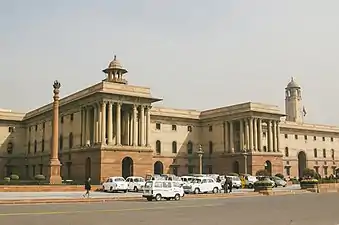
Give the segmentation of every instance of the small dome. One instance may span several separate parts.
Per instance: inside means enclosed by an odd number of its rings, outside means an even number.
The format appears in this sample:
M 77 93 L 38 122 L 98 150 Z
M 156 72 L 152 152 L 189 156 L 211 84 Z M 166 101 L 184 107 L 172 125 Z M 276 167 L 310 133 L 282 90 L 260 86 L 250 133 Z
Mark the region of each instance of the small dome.
M 123 69 L 123 68 L 120 62 L 116 59 L 116 55 L 115 54 L 113 61 L 111 61 L 108 67 L 108 68 L 115 69 Z
M 286 88 L 300 88 L 300 86 L 295 82 L 293 77 L 292 77 L 290 82 L 288 84 Z

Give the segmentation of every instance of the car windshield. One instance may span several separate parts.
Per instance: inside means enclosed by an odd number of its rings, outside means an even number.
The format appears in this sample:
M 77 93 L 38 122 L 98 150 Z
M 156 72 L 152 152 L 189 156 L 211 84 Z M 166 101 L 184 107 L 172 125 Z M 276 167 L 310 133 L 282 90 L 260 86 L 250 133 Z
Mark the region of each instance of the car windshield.
M 191 183 L 201 183 L 201 179 L 195 179 L 191 181 L 193 182 Z
M 147 188 L 151 188 L 153 186 L 153 182 L 151 181 L 149 181 L 145 183 L 145 187 Z
M 115 178 L 114 181 L 117 182 L 121 182 L 126 181 L 122 178 Z

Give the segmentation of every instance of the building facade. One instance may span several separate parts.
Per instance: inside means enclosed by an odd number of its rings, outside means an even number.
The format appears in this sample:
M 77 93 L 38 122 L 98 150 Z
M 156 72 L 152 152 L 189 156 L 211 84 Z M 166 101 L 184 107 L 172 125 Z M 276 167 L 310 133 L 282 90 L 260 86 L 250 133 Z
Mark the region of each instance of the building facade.
M 203 150 L 203 173 L 226 173 L 230 172 L 255 174 L 257 170 L 265 169 L 273 174 L 280 173 L 292 177 L 300 177 L 304 168 L 313 168 L 324 177 L 335 173 L 339 158 L 339 127 L 303 123 L 305 111 L 302 104 L 302 95 L 300 86 L 292 79 L 286 88 L 285 113 L 281 112 L 278 106 L 250 102 L 203 111 L 187 110 L 157 107 L 152 105 L 162 99 L 152 97 L 150 88 L 130 85 L 124 77 L 127 72 L 115 57 L 104 72 L 107 76 L 104 80 L 90 87 L 70 95 L 60 100 L 59 131 L 59 159 L 62 165 L 61 174 L 64 180 L 83 180 L 90 176 L 96 183 L 110 176 L 122 176 L 137 175 L 142 176 L 155 173 L 171 173 L 181 175 L 198 172 L 199 164 L 197 152 L 200 144 Z M 18 175 L 23 179 L 31 179 L 38 174 L 48 174 L 49 157 L 52 144 L 52 103 L 27 113 L 17 113 L 0 109 L 0 175 L 4 177 L 13 173 Z

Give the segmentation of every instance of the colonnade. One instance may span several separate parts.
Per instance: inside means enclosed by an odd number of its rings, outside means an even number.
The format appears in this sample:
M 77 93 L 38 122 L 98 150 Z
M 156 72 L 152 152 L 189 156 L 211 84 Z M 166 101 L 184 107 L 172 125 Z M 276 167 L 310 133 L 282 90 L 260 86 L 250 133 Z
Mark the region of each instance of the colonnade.
M 103 101 L 101 102 L 92 104 L 81 108 L 81 145 L 90 145 L 95 144 L 112 145 L 141 146 L 150 146 L 150 112 L 151 106 L 125 104 L 121 102 L 107 101 Z
M 232 153 L 236 151 L 242 151 L 246 149 L 248 151 L 265 151 L 272 152 L 279 152 L 279 138 L 280 134 L 279 121 L 273 120 L 269 120 L 258 118 L 245 118 L 243 119 L 229 121 L 225 121 L 224 126 L 224 132 L 225 136 L 224 138 L 226 151 L 227 150 Z M 266 124 L 266 136 L 267 137 L 263 138 L 263 124 Z

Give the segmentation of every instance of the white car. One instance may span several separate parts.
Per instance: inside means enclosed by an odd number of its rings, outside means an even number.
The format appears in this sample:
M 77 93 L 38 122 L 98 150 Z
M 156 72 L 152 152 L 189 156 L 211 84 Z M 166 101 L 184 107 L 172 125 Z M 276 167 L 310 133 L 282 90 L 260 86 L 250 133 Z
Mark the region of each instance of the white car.
M 240 178 L 237 176 L 226 176 L 232 180 L 232 187 L 238 189 L 242 187 L 242 184 Z
M 195 178 L 191 183 L 183 185 L 184 191 L 186 193 L 192 193 L 196 194 L 203 193 L 207 193 L 211 192 L 214 193 L 218 193 L 222 188 L 220 183 L 216 182 L 213 178 L 205 177 L 197 177 L 199 178 Z
M 129 191 L 133 191 L 137 192 L 141 190 L 143 190 L 143 188 L 145 184 L 145 179 L 141 177 L 137 177 L 131 176 L 132 177 L 128 177 L 126 180 L 127 186 L 128 184 L 128 189 Z
M 128 186 L 124 178 L 122 177 L 109 177 L 102 185 L 102 187 L 103 191 L 108 192 L 116 192 L 121 191 L 126 193 L 128 189 Z
M 255 176 L 247 175 L 245 177 L 245 186 L 249 188 L 253 188 L 254 187 L 254 183 L 258 180 Z
M 181 184 L 179 182 L 166 180 L 150 180 L 145 183 L 145 186 L 143 192 L 143 197 L 147 199 L 148 201 L 152 201 L 154 198 L 157 202 L 163 199 L 169 200 L 173 199 L 177 201 L 181 199 L 184 195 L 184 191 Z
M 181 176 L 180 178 L 183 183 L 183 185 L 187 185 L 194 180 L 194 177 L 192 176 Z

